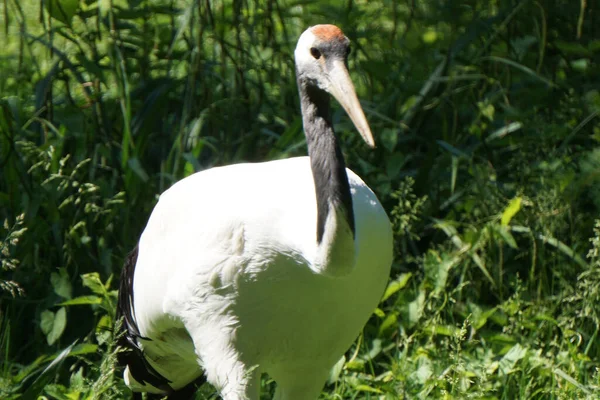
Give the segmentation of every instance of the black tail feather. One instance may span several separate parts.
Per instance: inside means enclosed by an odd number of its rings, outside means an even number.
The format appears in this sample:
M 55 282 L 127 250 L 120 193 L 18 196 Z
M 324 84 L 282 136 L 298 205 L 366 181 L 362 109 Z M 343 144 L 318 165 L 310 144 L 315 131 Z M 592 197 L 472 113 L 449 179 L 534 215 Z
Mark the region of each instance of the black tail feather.
M 144 339 L 140 334 L 135 318 L 134 303 L 134 294 L 133 287 L 135 268 L 138 256 L 138 245 L 127 256 L 122 270 L 120 282 L 116 316 L 118 321 L 122 317 L 122 333 L 119 337 L 118 344 L 123 351 L 119 352 L 117 356 L 118 364 L 122 367 L 129 366 L 130 373 L 139 383 L 143 384 L 147 383 L 168 393 L 172 393 L 173 389 L 169 385 L 170 381 L 157 372 L 147 361 L 138 343 L 138 339 Z
M 157 372 L 149 363 L 138 343 L 139 339 L 151 340 L 141 336 L 135 319 L 133 282 L 138 255 L 138 245 L 127 256 L 121 273 L 116 316 L 117 320 L 122 319 L 122 328 L 117 343 L 123 350 L 117 354 L 118 364 L 123 368 L 128 366 L 131 374 L 135 380 L 142 384 L 147 383 L 165 392 L 169 400 L 185 400 L 192 399 L 197 388 L 206 382 L 206 377 L 203 375 L 183 388 L 175 391 L 170 385 L 170 381 Z M 134 393 L 134 400 L 141 399 L 140 393 Z

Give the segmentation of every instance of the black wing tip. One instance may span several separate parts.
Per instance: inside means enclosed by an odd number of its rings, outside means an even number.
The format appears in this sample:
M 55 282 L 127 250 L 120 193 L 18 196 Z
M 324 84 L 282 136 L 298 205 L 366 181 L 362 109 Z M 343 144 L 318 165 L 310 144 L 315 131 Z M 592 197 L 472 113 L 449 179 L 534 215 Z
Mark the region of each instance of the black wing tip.
M 167 393 L 172 393 L 173 389 L 169 385 L 171 382 L 160 374 L 150 365 L 138 343 L 138 339 L 142 338 L 148 340 L 141 335 L 135 319 L 133 282 L 139 249 L 137 244 L 135 247 L 127 256 L 121 273 L 117 306 L 116 318 L 122 320 L 121 330 L 118 337 L 117 343 L 123 350 L 117 354 L 117 361 L 120 367 L 124 368 L 128 365 L 131 374 L 135 380 L 142 384 L 147 383 Z
M 164 377 L 150 365 L 138 343 L 138 339 L 152 340 L 141 335 L 135 319 L 133 282 L 139 249 L 137 244 L 134 249 L 127 255 L 120 277 L 119 293 L 118 297 L 116 319 L 122 321 L 118 334 L 117 345 L 123 349 L 117 355 L 117 364 L 124 369 L 128 365 L 131 374 L 136 381 L 142 384 L 147 383 L 165 392 L 169 400 L 189 400 L 197 389 L 206 382 L 206 375 L 202 375 L 181 389 L 175 390 L 170 386 L 171 381 Z

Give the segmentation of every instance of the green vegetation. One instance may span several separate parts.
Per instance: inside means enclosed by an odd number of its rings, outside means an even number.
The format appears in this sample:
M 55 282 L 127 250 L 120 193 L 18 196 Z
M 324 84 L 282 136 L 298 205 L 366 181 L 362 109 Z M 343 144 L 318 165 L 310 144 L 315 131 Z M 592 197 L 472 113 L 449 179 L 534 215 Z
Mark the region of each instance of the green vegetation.
M 354 346 L 334 370 L 322 399 L 596 399 L 600 397 L 600 223 L 593 222 L 600 216 L 600 9 L 597 2 L 549 0 L 334 2 L 151 0 L 1 0 L 0 11 L 0 399 L 122 399 L 130 395 L 114 365 L 116 349 L 112 335 L 118 274 L 125 254 L 133 247 L 159 194 L 180 178 L 202 169 L 244 161 L 260 161 L 306 154 L 292 60 L 296 39 L 309 24 L 337 23 L 354 44 L 348 64 L 379 147 L 372 152 L 364 146 L 341 108 L 334 117 L 348 163 L 377 193 L 394 223 L 396 254 L 390 282 L 380 305 Z M 214 398 L 214 391 L 205 384 L 197 398 Z M 269 399 L 273 384 L 265 376 L 263 392 Z

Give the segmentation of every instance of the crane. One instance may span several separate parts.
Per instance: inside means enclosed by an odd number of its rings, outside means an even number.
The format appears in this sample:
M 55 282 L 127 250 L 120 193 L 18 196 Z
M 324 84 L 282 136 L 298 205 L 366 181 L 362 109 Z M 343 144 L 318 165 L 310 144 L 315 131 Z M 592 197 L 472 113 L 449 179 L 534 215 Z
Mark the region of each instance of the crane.
M 333 127 L 330 109 L 330 95 L 337 99 L 366 143 L 374 148 L 374 140 L 347 70 L 349 39 L 335 25 L 315 25 L 302 32 L 295 50 L 296 73 L 304 128 L 309 156 L 261 163 L 248 163 L 211 168 L 186 177 L 164 192 L 153 210 L 136 248 L 129 255 L 122 270 L 118 302 L 118 314 L 123 320 L 122 346 L 127 350 L 119 353 L 119 362 L 125 366 L 124 380 L 134 393 L 147 392 L 177 398 L 193 395 L 196 384 L 207 380 L 217 389 L 224 400 L 259 400 L 260 374 L 267 373 L 277 384 L 275 400 L 313 400 L 317 398 L 333 366 L 351 345 L 377 305 L 388 279 L 392 258 L 392 231 L 389 219 L 373 191 L 353 172 L 347 168 Z

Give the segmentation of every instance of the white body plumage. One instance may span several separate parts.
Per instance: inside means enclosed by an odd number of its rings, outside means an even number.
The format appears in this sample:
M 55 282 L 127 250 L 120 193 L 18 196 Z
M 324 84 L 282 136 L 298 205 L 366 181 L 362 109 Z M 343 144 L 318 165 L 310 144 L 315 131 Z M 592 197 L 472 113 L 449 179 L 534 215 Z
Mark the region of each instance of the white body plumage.
M 153 341 L 142 341 L 145 354 L 157 371 L 172 382 L 171 386 L 177 390 L 202 373 L 202 367 L 218 365 L 216 370 L 206 369 L 208 379 L 224 390 L 257 391 L 250 380 L 257 379 L 259 372 L 267 372 L 277 381 L 283 395 L 287 388 L 305 393 L 307 399 L 315 398 L 327 377 L 329 370 L 357 336 L 376 306 L 386 283 L 392 258 L 392 235 L 388 217 L 374 194 L 356 174 L 348 170 L 356 224 L 355 246 L 338 250 L 355 254 L 355 263 L 343 277 L 330 277 L 316 271 L 313 263 L 318 252 L 315 229 L 317 214 L 314 185 L 308 156 L 257 164 L 242 164 L 213 169 L 190 176 L 176 184 L 162 195 L 141 238 L 134 282 L 135 314 L 140 333 Z M 232 394 L 232 398 L 253 399 L 252 393 Z M 245 384 L 228 386 L 233 381 Z

